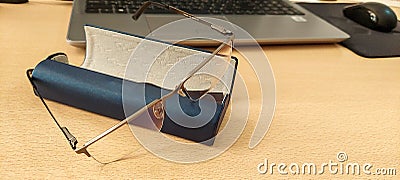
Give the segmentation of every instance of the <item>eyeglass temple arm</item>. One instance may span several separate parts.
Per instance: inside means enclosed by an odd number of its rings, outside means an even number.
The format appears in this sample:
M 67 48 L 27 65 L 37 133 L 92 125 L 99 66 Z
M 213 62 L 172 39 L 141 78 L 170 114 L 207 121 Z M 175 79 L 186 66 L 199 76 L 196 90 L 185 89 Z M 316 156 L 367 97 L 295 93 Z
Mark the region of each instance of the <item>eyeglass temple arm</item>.
M 136 119 L 143 113 L 147 112 L 148 108 L 153 106 L 158 103 L 173 95 L 173 94 L 177 92 L 177 89 L 174 89 L 176 90 L 170 92 L 159 99 L 157 99 L 148 104 L 137 111 L 123 120 L 124 121 L 120 121 L 119 123 L 108 129 L 99 135 L 93 138 L 87 142 L 80 148 L 75 150 L 76 153 L 79 154 L 83 153 L 87 155 L 89 157 L 91 156 L 89 152 L 88 154 L 87 148 L 94 143 L 100 140 L 109 134 L 113 132 L 121 127 L 125 124 L 127 124 Z
M 26 72 L 28 78 L 34 90 L 34 91 L 39 97 L 41 101 L 52 118 L 58 127 L 63 133 L 65 137 L 68 141 L 72 149 L 75 150 L 78 142 L 76 138 L 71 134 L 67 128 L 68 127 L 61 127 L 55 117 L 50 110 L 48 106 L 39 92 L 34 82 L 33 83 L 33 79 L 32 75 L 33 69 L 28 69 Z
M 233 35 L 233 33 L 229 30 L 228 30 L 221 26 L 216 25 L 201 19 L 191 14 L 176 8 L 172 6 L 156 2 L 148 1 L 146 1 L 135 13 L 132 17 L 135 21 L 142 15 L 145 10 L 146 9 L 151 5 L 153 5 L 170 10 L 175 12 L 176 13 L 184 16 L 211 27 L 211 28 L 224 35 L 229 36 Z
M 190 72 L 189 72 L 187 77 L 183 79 L 180 84 L 177 85 L 178 89 L 183 88 L 183 84 L 195 73 L 199 70 L 206 64 L 223 48 L 226 43 L 233 41 L 234 37 L 234 35 L 232 31 L 228 30 L 221 26 L 216 25 L 201 19 L 191 14 L 176 8 L 172 6 L 156 2 L 148 1 L 146 1 L 135 13 L 132 17 L 135 21 L 137 20 L 150 5 L 154 5 L 163 8 L 173 11 L 176 13 L 184 16 L 211 27 L 211 29 L 215 30 L 221 34 L 228 37 L 226 42 L 224 42 L 211 54 L 213 55 L 209 57 Z
M 213 51 L 212 55 L 207 57 L 208 58 L 203 61 L 188 73 L 188 74 L 181 82 L 178 86 L 182 88 L 184 83 L 197 72 L 207 64 L 226 44 L 233 40 L 233 36 L 232 36 L 225 42 L 223 42 L 220 46 L 219 45 L 215 51 Z

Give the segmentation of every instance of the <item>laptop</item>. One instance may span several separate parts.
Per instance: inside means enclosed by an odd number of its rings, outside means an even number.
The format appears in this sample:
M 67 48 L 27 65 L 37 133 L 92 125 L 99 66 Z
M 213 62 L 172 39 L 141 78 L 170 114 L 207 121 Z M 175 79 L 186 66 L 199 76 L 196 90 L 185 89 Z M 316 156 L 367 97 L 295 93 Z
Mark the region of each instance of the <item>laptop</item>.
M 298 5 L 286 0 L 189 0 L 185 1 L 171 0 L 156 0 L 154 1 L 165 3 L 201 17 L 214 17 L 226 20 L 241 27 L 246 31 L 261 45 L 268 44 L 296 44 L 319 43 L 334 43 L 342 41 L 350 37 L 349 35 L 320 18 Z M 145 36 L 155 29 L 176 19 L 177 17 L 182 18 L 166 10 L 153 7 L 146 10 L 144 15 L 136 21 L 132 20 L 131 15 L 147 0 L 74 0 L 73 7 L 70 19 L 67 37 L 67 42 L 75 46 L 85 46 L 85 41 L 84 24 L 93 25 L 124 32 L 136 35 Z M 198 39 L 198 44 L 207 45 L 207 40 Z M 246 39 L 235 38 L 235 43 L 246 42 Z M 191 43 L 195 45 L 196 41 Z

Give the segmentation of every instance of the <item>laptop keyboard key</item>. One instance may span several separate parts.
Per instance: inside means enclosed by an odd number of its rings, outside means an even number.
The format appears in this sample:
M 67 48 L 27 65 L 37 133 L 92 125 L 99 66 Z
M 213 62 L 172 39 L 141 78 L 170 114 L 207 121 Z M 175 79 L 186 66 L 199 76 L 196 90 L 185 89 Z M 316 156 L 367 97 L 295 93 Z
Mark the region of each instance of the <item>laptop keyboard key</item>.
M 101 9 L 100 12 L 103 13 L 114 13 L 113 10 L 114 9 L 110 9 L 106 8 L 105 9 Z
M 127 9 L 121 8 L 117 8 L 116 11 L 116 13 L 127 13 L 128 12 Z
M 98 9 L 94 9 L 90 8 L 88 10 L 88 8 L 84 11 L 87 13 L 99 13 L 99 10 Z

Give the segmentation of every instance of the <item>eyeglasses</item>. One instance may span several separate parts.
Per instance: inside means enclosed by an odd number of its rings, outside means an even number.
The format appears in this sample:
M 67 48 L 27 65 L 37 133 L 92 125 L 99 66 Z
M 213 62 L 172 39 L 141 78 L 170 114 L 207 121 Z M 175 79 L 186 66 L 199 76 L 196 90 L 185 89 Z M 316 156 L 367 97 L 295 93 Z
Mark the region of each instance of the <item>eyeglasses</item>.
M 78 141 L 69 131 L 66 127 L 62 127 L 58 122 L 38 90 L 32 78 L 33 69 L 27 70 L 27 75 L 32 85 L 35 92 L 39 97 L 41 101 L 60 130 L 61 130 L 68 141 L 72 149 L 78 154 L 84 154 L 95 159 L 97 161 L 101 163 L 106 163 L 118 160 L 118 158 L 112 160 L 102 161 L 92 156 L 88 149 L 90 147 L 104 138 L 127 124 L 129 124 L 139 118 L 142 118 L 144 114 L 149 114 L 151 118 L 148 118 L 153 124 L 157 130 L 160 130 L 163 124 L 165 113 L 165 100 L 177 94 L 183 97 L 187 97 L 192 101 L 197 101 L 204 97 L 209 92 L 210 92 L 217 82 L 219 77 L 212 77 L 207 79 L 207 85 L 200 88 L 193 86 L 193 82 L 199 80 L 196 78 L 202 75 L 197 73 L 212 60 L 216 58 L 221 58 L 231 60 L 231 56 L 234 36 L 234 34 L 230 31 L 221 26 L 216 25 L 174 7 L 160 3 L 147 1 L 142 6 L 132 17 L 136 22 L 148 6 L 155 6 L 169 10 L 202 24 L 208 27 L 212 30 L 220 34 L 225 38 L 217 48 L 211 53 L 207 53 L 207 57 L 204 57 L 200 63 L 188 72 L 186 76 L 175 86 L 175 88 L 164 95 L 162 97 L 151 102 L 146 105 L 126 118 L 100 134 L 86 142 L 82 147 L 77 148 Z M 49 59 L 59 58 L 60 53 L 48 58 Z M 204 82 L 204 78 L 201 78 Z

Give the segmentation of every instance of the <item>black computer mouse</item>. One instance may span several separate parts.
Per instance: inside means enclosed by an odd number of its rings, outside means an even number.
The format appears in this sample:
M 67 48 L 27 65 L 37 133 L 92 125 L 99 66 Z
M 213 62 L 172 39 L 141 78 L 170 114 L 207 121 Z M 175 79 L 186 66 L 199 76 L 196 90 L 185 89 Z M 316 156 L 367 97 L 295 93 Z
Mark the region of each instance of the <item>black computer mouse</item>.
M 375 2 L 367 2 L 348 6 L 344 7 L 343 12 L 346 17 L 364 26 L 374 30 L 385 32 L 389 32 L 397 26 L 397 17 L 393 10 L 389 7 L 383 4 Z

